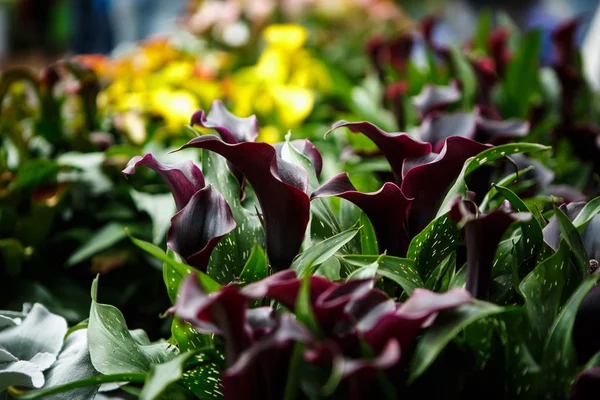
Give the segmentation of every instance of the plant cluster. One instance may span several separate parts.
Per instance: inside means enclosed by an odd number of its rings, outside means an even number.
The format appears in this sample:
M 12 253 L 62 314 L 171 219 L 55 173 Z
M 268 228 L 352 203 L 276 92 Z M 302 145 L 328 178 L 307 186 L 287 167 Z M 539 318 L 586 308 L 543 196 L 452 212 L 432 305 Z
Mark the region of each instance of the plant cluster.
M 347 86 L 340 68 L 323 87 L 302 77 L 320 66 L 301 49 L 306 32 L 295 26 L 275 26 L 265 31 L 268 44 L 256 65 L 235 70 L 229 108 L 220 99 L 188 116 L 187 139 L 175 131 L 141 147 L 91 132 L 99 121 L 96 98 L 110 95 L 115 80 L 103 93 L 95 74 L 75 62 L 49 68 L 40 79 L 23 74 L 37 89 L 41 113 L 35 127 L 23 125 L 7 139 L 20 158 L 16 172 L 8 153 L 3 156 L 9 203 L 0 215 L 5 273 L 18 277 L 26 255 L 43 267 L 41 247 L 53 245 L 47 231 L 28 247 L 21 245 L 28 230 L 20 210 L 55 212 L 62 192 L 77 197 L 77 179 L 91 183 L 85 190 L 96 190 L 108 168 L 122 172 L 130 181 L 107 182 L 104 191 L 80 194 L 82 201 L 96 198 L 105 215 L 92 217 L 108 223 L 66 262 L 74 265 L 93 255 L 104 256 L 93 271 L 103 275 L 93 280 L 87 318 L 39 295 L 19 311 L 0 311 L 0 390 L 17 399 L 110 397 L 232 399 L 460 398 L 591 399 L 598 393 L 600 361 L 598 285 L 600 202 L 597 185 L 597 108 L 584 80 L 574 39 L 577 23 L 569 20 L 552 34 L 557 56 L 553 65 L 538 67 L 539 33 L 521 35 L 505 22 L 494 31 L 488 14 L 482 16 L 475 38 L 462 49 L 441 47 L 432 40 L 433 18 L 422 21 L 420 36 L 413 32 L 394 37 L 375 36 L 365 48 L 374 69 L 359 86 Z M 98 302 L 98 292 L 109 294 L 114 276 L 134 253 L 156 267 L 126 271 L 139 285 L 130 291 L 135 307 L 156 301 L 164 306 L 162 339 L 153 342 L 143 330 L 130 330 L 119 308 Z M 60 110 L 71 95 L 47 87 L 71 81 L 80 99 L 72 106 L 89 127 L 72 127 L 73 137 L 65 136 Z M 51 157 L 74 157 L 72 150 L 82 151 L 82 163 L 98 153 L 101 166 L 80 165 L 76 177 Z M 282 128 L 305 122 L 298 130 L 311 135 L 265 136 L 259 120 Z M 11 91 L 8 115 L 19 121 L 28 103 L 24 91 Z M 427 62 L 419 67 L 410 54 L 421 37 Z M 76 221 L 73 206 L 67 203 L 55 219 Z M 167 300 L 152 299 L 156 285 L 166 287 Z M 288 62 L 295 57 L 309 61 L 299 73 Z M 166 114 L 159 129 L 171 129 Z M 326 118 L 341 120 L 323 129 Z M 301 90 L 289 100 L 283 92 Z M 113 210 L 105 204 L 107 197 L 115 200 Z M 72 238 L 84 231 L 67 231 Z M 171 60 L 159 69 L 176 66 Z M 137 220 L 143 210 L 149 218 Z

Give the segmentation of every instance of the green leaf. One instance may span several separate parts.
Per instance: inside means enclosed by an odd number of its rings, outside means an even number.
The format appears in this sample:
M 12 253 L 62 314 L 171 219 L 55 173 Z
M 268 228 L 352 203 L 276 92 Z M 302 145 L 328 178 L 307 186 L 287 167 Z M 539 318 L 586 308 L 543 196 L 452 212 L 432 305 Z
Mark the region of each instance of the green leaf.
M 175 259 L 175 254 L 169 250 L 167 254 L 157 246 L 151 243 L 141 240 L 129 235 L 130 239 L 136 246 L 164 262 L 163 269 L 163 276 L 169 297 L 174 305 L 176 300 L 179 287 L 182 279 L 191 273 L 195 273 L 206 291 L 210 293 L 219 289 L 220 285 L 210 277 L 204 273 L 193 268 Z
M 430 275 L 425 284 L 425 288 L 434 291 L 443 291 L 447 290 L 447 287 L 452 279 L 454 275 L 456 267 L 456 253 L 453 252 L 448 255 L 438 266 Z
M 202 334 L 195 330 L 190 323 L 182 321 L 175 315 L 171 327 L 171 333 L 173 338 L 177 343 L 180 352 L 183 352 L 210 347 L 213 345 L 213 340 L 211 335 L 206 334 Z
M 6 239 L 0 239 L 0 253 L 2 256 L 3 264 L 5 272 L 10 276 L 16 276 L 20 273 L 21 269 L 21 264 L 25 257 L 25 250 L 20 241 L 14 238 L 8 238 Z
M 415 288 L 422 288 L 424 285 L 417 271 L 413 260 L 384 255 L 379 256 L 367 255 L 346 255 L 339 257 L 345 262 L 351 265 L 361 268 L 365 268 L 377 262 L 377 274 L 378 274 L 397 283 L 405 291 L 410 295 Z
M 503 101 L 501 104 L 502 116 L 509 117 L 527 118 L 530 105 L 539 86 L 538 67 L 538 59 L 541 47 L 541 33 L 535 29 L 523 35 L 519 49 L 507 67 L 506 76 L 502 86 L 503 92 Z
M 212 400 L 224 398 L 223 397 L 220 379 L 221 372 L 226 368 L 224 359 L 222 355 L 216 351 L 207 349 L 195 355 L 193 359 L 188 364 L 188 369 L 183 373 L 182 383 L 200 399 L 205 400 Z
M 241 273 L 239 278 L 242 282 L 246 283 L 250 283 L 258 281 L 267 277 L 268 275 L 268 267 L 265 253 L 263 249 L 257 244 L 255 244 L 249 257 Z
M 479 209 L 483 212 L 487 210 L 489 203 L 494 197 L 498 192 L 495 186 L 499 186 L 506 187 L 511 183 L 517 180 L 518 176 L 522 175 L 535 168 L 532 166 L 528 166 L 530 167 L 525 168 L 514 173 L 510 174 L 503 178 L 490 189 L 486 194 L 479 206 Z
M 379 266 L 379 260 L 377 260 L 372 263 L 361 267 L 352 272 L 347 278 L 348 280 L 357 279 L 372 279 L 376 277 Z
M 255 210 L 252 196 L 247 196 L 248 209 L 243 206 L 240 200 L 240 184 L 229 170 L 224 159 L 217 154 L 206 150 L 201 150 L 202 168 L 206 181 L 221 193 L 229 205 L 237 225 L 235 229 L 220 240 L 211 255 L 207 271 L 209 276 L 222 284 L 228 283 L 239 276 L 255 244 L 264 247 L 264 232 Z M 251 193 L 251 188 L 246 188 L 247 195 Z
M 465 163 L 460 173 L 452 187 L 449 190 L 437 214 L 437 218 L 451 210 L 450 209 L 452 203 L 457 196 L 465 196 L 467 190 L 467 186 L 465 180 L 467 176 L 483 165 L 499 159 L 513 154 L 528 153 L 532 153 L 551 149 L 551 147 L 530 143 L 511 143 L 490 148 L 483 151 L 476 156 L 469 158 Z
M 576 360 L 575 353 L 572 341 L 572 335 L 573 327 L 577 311 L 584 298 L 596 283 L 600 275 L 596 274 L 586 279 L 576 290 L 565 305 L 558 316 L 547 335 L 547 339 L 545 345 L 542 366 L 544 370 L 539 383 L 540 387 L 543 387 L 546 393 L 552 393 L 557 399 L 568 398 L 568 394 L 571 382 L 576 370 Z
M 427 280 L 431 272 L 450 254 L 456 250 L 460 243 L 460 234 L 455 221 L 451 220 L 447 214 L 445 214 L 435 219 L 420 233 L 411 240 L 407 254 L 407 258 L 415 260 L 415 267 L 422 279 Z
M 336 253 L 358 233 L 359 228 L 351 228 L 314 245 L 306 250 L 294 259 L 290 268 L 295 270 L 299 277 L 309 276 L 313 274 L 317 266 L 325 261 Z
M 172 218 L 177 211 L 171 193 L 159 194 L 151 194 L 135 191 L 134 189 L 130 189 L 130 193 L 135 203 L 138 210 L 145 212 L 149 215 L 152 221 L 152 238 L 153 243 L 158 244 L 162 243 L 164 240 Z
M 600 211 L 600 197 L 597 197 L 587 203 L 573 221 L 573 225 L 581 232 L 586 225 L 590 222 L 593 217 L 597 215 Z
M 79 330 L 83 329 L 87 329 L 89 321 L 89 320 L 90 319 L 86 318 L 70 328 L 69 328 L 64 337 L 65 342 L 69 336 L 73 333 Z
M 31 190 L 43 185 L 56 183 L 59 170 L 59 166 L 56 162 L 40 158 L 26 162 L 17 169 L 16 179 L 9 185 L 9 191 L 14 192 L 20 190 Z
M 462 84 L 462 102 L 464 108 L 469 109 L 474 100 L 476 88 L 476 78 L 475 73 L 467 58 L 459 47 L 455 45 L 449 46 L 450 52 L 451 62 L 457 77 Z
M 10 394 L 20 400 L 33 400 L 57 394 L 68 392 L 75 389 L 99 385 L 107 383 L 114 383 L 129 382 L 142 383 L 145 381 L 147 374 L 143 373 L 120 373 L 116 374 L 100 375 L 63 385 L 54 387 L 28 391 L 22 391 L 12 387 L 10 389 Z
M 474 322 L 482 318 L 497 314 L 504 312 L 504 308 L 485 302 L 475 300 L 472 304 L 467 304 L 459 307 L 441 312 L 432 326 L 427 329 L 416 347 L 409 369 L 409 382 L 413 382 L 417 378 L 431 365 L 446 345 L 458 335 L 458 333 Z
M 314 274 L 320 276 L 324 277 L 331 281 L 336 281 L 341 279 L 341 265 L 337 257 L 331 257 L 326 260 L 318 266 Z
M 365 255 L 375 255 L 379 254 L 378 245 L 374 229 L 368 217 L 361 211 L 360 222 L 362 227 L 360 231 L 361 253 Z
M 308 276 L 303 278 L 302 283 L 297 298 L 295 308 L 296 319 L 309 329 L 315 334 L 321 336 L 321 331 L 313 312 L 310 299 L 310 276 Z
M 518 242 L 518 248 L 519 254 L 518 258 L 521 263 L 527 259 L 537 258 L 542 252 L 545 246 L 543 239 L 542 228 L 534 217 L 529 220 L 527 221 L 520 222 L 522 234 Z M 514 210 L 520 212 L 532 213 L 522 200 L 513 192 L 509 189 L 501 186 L 494 185 L 497 190 L 501 193 L 504 198 L 510 202 Z
M 66 265 L 70 267 L 83 261 L 98 253 L 111 247 L 122 240 L 127 236 L 124 225 L 114 222 L 113 222 L 106 225 L 94 235 L 67 260 Z
M 487 53 L 488 49 L 487 42 L 492 30 L 492 15 L 489 9 L 481 12 L 479 16 L 475 30 L 474 41 L 475 49 Z
M 165 342 L 151 344 L 147 337 L 139 331 L 129 332 L 123 316 L 117 308 L 97 302 L 97 289 L 99 277 L 96 277 L 92 284 L 91 294 L 92 300 L 87 335 L 91 361 L 96 370 L 106 375 L 131 372 L 144 373 L 150 371 L 150 365 L 167 361 L 175 357 L 178 353 L 178 349 Z
M 194 355 L 194 352 L 186 352 L 164 363 L 152 365 L 150 372 L 147 378 L 142 391 L 139 396 L 140 400 L 154 400 L 159 398 L 165 392 L 169 385 L 177 382 L 183 377 L 184 365 L 189 358 Z
M 577 229 L 561 209 L 555 207 L 554 211 L 556 216 L 561 234 L 561 238 L 564 239 L 571 249 L 575 257 L 581 276 L 585 276 L 587 273 L 589 258 L 581 237 Z
M 530 273 L 524 278 L 519 287 L 521 292 L 525 299 L 525 308 L 533 329 L 536 330 L 538 341 L 544 338 L 552 325 L 560 309 L 563 288 L 568 277 L 569 260 L 570 252 L 568 246 L 563 242 L 559 247 L 558 251 L 540 264 Z

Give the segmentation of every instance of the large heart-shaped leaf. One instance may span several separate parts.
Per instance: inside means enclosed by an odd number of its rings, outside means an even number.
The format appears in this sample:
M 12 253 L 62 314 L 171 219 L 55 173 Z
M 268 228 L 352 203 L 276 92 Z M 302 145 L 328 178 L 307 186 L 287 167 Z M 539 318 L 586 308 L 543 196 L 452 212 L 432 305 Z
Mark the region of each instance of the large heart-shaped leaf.
M 133 333 L 129 331 L 123 316 L 118 309 L 110 305 L 102 304 L 97 302 L 97 290 L 99 278 L 97 277 L 92 284 L 91 294 L 92 300 L 87 335 L 91 360 L 96 370 L 107 375 L 111 374 L 136 372 L 145 373 L 150 370 L 151 365 L 167 361 L 175 357 L 178 352 L 177 348 L 165 342 L 151 344 L 145 334 L 141 335 L 137 332 Z

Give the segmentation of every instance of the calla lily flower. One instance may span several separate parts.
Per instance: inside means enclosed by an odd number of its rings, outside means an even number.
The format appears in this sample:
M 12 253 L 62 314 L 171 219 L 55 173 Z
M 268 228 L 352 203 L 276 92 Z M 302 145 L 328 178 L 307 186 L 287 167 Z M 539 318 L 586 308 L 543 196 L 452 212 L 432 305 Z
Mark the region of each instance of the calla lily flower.
M 338 368 L 339 383 L 335 389 L 335 396 L 351 398 L 369 393 L 377 396 L 384 394 L 378 383 L 378 376 L 396 366 L 409 351 L 412 342 L 421 329 L 431 325 L 440 311 L 470 303 L 473 299 L 466 291 L 458 289 L 439 294 L 418 288 L 404 304 L 395 303 L 382 292 L 373 288 L 372 280 L 353 280 L 343 283 L 336 283 L 317 276 L 309 277 L 309 301 L 317 327 L 307 327 L 280 308 L 264 307 L 249 309 L 247 303 L 268 296 L 293 312 L 303 283 L 292 270 L 286 270 L 244 287 L 226 286 L 216 293 L 207 294 L 192 275 L 185 279 L 177 303 L 171 310 L 182 319 L 192 324 L 198 331 L 217 334 L 224 339 L 228 369 L 223 373 L 222 380 L 225 397 L 229 399 L 279 399 L 283 397 L 294 347 L 301 344 L 302 361 L 324 372 L 324 381 Z M 304 373 L 315 368 L 297 368 L 298 380 L 302 381 Z M 361 349 L 361 342 L 368 346 L 371 354 L 365 354 Z M 318 334 L 309 329 L 319 329 Z
M 185 259 L 189 264 L 201 270 L 205 270 L 208 265 L 210 255 L 220 239 L 237 227 L 230 208 L 221 194 L 211 186 L 205 184 L 204 177 L 199 168 L 191 161 L 173 166 L 164 165 L 155 159 L 150 153 L 143 157 L 139 156 L 133 157 L 122 172 L 127 175 L 134 174 L 138 166 L 145 166 L 158 172 L 171 189 L 178 212 L 171 220 L 171 225 L 167 234 L 167 246 Z
M 260 204 L 265 226 L 266 245 L 267 255 L 272 266 L 278 270 L 287 269 L 300 249 L 308 223 L 310 202 L 306 193 L 308 186 L 308 175 L 303 168 L 287 162 L 277 156 L 276 148 L 266 143 L 245 142 L 233 144 L 227 143 L 213 135 L 208 135 L 195 138 L 181 148 L 203 148 L 219 154 L 227 159 L 244 177 L 252 186 Z

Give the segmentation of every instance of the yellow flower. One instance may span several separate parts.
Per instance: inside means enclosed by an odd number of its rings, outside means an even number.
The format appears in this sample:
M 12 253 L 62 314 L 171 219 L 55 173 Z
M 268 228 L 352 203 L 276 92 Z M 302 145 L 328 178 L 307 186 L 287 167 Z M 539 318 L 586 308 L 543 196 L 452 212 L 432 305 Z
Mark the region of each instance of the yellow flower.
M 165 120 L 167 129 L 173 131 L 179 131 L 184 125 L 188 124 L 191 116 L 200 107 L 196 98 L 188 92 L 181 90 L 172 91 L 165 89 L 160 89 L 152 93 L 152 110 L 163 117 Z
M 281 135 L 277 127 L 272 125 L 268 125 L 259 129 L 258 141 L 264 142 L 272 144 L 276 143 L 281 141 Z
M 293 24 L 276 24 L 268 26 L 264 31 L 263 35 L 268 45 L 290 51 L 297 50 L 303 46 L 307 38 L 307 32 L 305 28 L 299 25 Z
M 272 95 L 282 124 L 286 127 L 291 127 L 296 126 L 306 119 L 312 110 L 314 105 L 314 96 L 311 90 L 300 87 L 288 86 L 277 85 L 269 89 Z

